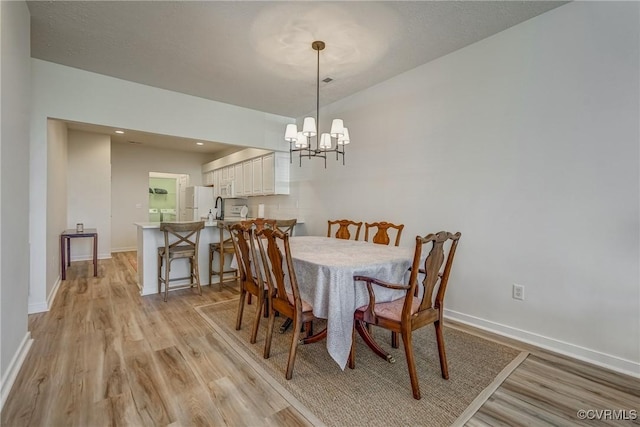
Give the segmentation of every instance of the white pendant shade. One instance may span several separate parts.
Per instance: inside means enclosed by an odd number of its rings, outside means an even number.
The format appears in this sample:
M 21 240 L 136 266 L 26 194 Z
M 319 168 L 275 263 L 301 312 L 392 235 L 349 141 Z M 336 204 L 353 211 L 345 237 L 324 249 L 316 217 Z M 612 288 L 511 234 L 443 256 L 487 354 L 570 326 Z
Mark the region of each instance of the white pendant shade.
M 334 137 L 338 138 L 339 136 L 343 135 L 344 124 L 342 119 L 333 119 L 332 124 L 330 132 L 331 136 Z
M 315 118 L 311 117 L 307 117 L 304 119 L 302 133 L 306 136 L 311 137 L 316 135 L 317 133 Z
M 338 139 L 337 143 L 341 145 L 345 145 L 350 143 L 350 139 L 348 130 L 347 128 L 343 128 L 343 133 L 342 135 L 338 137 Z
M 291 143 L 296 141 L 298 132 L 297 129 L 297 125 L 295 124 L 287 124 L 285 134 L 285 139 L 286 141 Z
M 331 149 L 331 136 L 327 133 L 323 133 L 320 139 L 319 148 L 324 150 Z
M 297 135 L 295 146 L 297 148 L 305 148 L 308 146 L 307 137 L 304 136 L 302 132 L 298 132 Z

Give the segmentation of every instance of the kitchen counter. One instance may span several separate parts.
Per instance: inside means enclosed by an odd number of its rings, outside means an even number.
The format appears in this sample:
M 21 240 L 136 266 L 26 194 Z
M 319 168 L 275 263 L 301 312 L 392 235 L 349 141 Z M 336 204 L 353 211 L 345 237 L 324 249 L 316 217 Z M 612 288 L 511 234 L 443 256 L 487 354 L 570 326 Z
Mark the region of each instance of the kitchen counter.
M 164 246 L 164 233 L 160 231 L 160 222 L 141 222 L 133 224 L 137 226 L 137 246 L 138 280 L 141 295 L 153 294 L 158 292 L 158 248 Z M 200 233 L 198 252 L 199 273 L 201 286 L 209 285 L 209 244 L 219 242 L 222 229 L 218 227 L 219 221 L 205 223 L 205 227 Z M 188 277 L 188 262 L 179 260 L 172 263 L 171 270 L 171 277 Z M 177 281 L 172 283 L 172 286 L 182 284 Z M 188 279 L 183 282 L 188 284 Z
M 158 247 L 164 246 L 164 233 L 160 231 L 160 222 L 138 222 L 133 224 L 137 227 L 137 247 L 138 281 L 141 295 L 153 294 L 158 292 L 158 262 L 157 255 Z M 205 227 L 200 234 L 198 254 L 199 271 L 201 286 L 209 285 L 209 244 L 218 242 L 229 237 L 229 233 L 224 227 L 229 224 L 243 220 L 235 217 L 224 220 L 218 220 L 211 222 L 205 222 Z M 188 276 L 188 262 L 175 261 L 172 265 L 172 277 L 183 277 Z M 213 263 L 216 267 L 219 262 L 218 253 Z M 181 283 L 176 281 L 171 285 L 178 285 Z M 231 263 L 229 258 L 225 263 Z M 305 221 L 297 221 L 301 224 Z M 250 220 L 255 218 L 246 218 Z

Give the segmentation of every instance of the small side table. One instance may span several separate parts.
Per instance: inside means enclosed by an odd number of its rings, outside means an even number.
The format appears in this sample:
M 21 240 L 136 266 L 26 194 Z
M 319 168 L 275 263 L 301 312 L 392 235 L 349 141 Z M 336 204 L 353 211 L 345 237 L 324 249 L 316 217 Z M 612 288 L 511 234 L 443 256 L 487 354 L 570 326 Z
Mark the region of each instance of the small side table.
M 70 264 L 70 242 L 72 238 L 86 238 L 90 237 L 93 238 L 93 257 L 94 277 L 97 277 L 97 256 L 98 236 L 97 229 L 88 228 L 83 230 L 82 232 L 78 232 L 74 229 L 67 229 L 60 235 L 61 267 L 61 280 L 66 280 L 66 269 Z

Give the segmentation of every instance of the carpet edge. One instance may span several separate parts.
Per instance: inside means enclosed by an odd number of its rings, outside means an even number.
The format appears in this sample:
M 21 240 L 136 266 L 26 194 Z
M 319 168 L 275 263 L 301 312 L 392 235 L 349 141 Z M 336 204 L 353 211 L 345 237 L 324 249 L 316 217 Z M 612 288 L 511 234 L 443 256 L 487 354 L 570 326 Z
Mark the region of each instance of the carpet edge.
M 481 407 L 509 376 L 528 356 L 529 352 L 525 351 L 521 351 L 519 355 L 504 368 L 496 377 L 469 405 L 452 424 L 452 427 L 460 427 L 470 420 L 473 416 Z
M 235 352 L 263 379 L 286 401 L 311 423 L 313 426 L 325 426 L 325 424 L 303 404 L 294 396 L 280 384 L 261 366 L 249 355 L 219 326 L 202 312 L 202 308 L 218 304 L 228 303 L 235 300 L 227 300 L 214 303 L 194 307 L 195 310 L 215 331 L 231 349 Z

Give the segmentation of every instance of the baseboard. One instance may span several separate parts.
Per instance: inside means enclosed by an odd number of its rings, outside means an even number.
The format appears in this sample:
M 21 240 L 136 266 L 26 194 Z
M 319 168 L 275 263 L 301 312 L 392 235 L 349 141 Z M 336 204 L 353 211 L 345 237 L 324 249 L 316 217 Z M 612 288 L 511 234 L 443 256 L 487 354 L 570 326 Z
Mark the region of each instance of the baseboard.
M 71 262 L 80 261 L 92 261 L 93 259 L 92 255 L 79 255 L 75 256 L 71 256 Z M 112 259 L 111 252 L 108 253 L 104 254 L 98 254 L 98 259 Z
M 48 311 L 49 310 L 49 306 L 47 302 L 45 301 L 43 302 L 42 302 L 31 304 L 28 305 L 28 314 L 34 314 Z
M 530 332 L 455 311 L 445 309 L 445 318 L 453 320 L 474 327 L 544 349 L 567 356 L 624 374 L 640 378 L 640 363 L 590 349 Z
M 112 253 L 123 252 L 128 252 L 137 251 L 137 246 L 133 246 L 135 247 L 123 248 L 112 248 L 111 251 Z
M 29 331 L 28 330 L 12 359 L 4 376 L 0 385 L 0 412 L 2 409 L 20 369 L 30 349 L 33 342 Z
M 61 280 L 59 276 L 58 277 L 51 292 L 47 298 L 47 312 L 53 305 L 53 303 L 57 294 L 57 292 L 61 284 Z
M 52 306 L 56 296 L 59 288 L 61 284 L 61 280 L 60 276 L 58 276 L 51 292 L 47 297 L 46 302 L 39 303 L 35 304 L 29 304 L 28 309 L 28 314 L 32 314 L 44 312 L 49 311 Z

